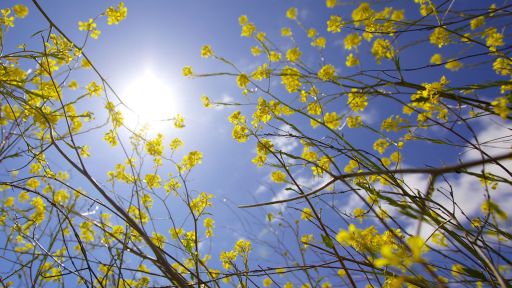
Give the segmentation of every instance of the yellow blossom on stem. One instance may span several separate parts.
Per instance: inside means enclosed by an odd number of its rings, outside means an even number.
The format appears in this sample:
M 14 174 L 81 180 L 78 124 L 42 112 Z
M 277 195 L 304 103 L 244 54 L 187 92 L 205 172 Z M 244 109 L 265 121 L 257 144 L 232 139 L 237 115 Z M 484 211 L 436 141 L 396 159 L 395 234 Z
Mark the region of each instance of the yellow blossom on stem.
M 356 66 L 360 64 L 360 60 L 352 53 L 351 53 L 347 56 L 345 64 L 348 67 L 352 67 Z
M 319 78 L 324 81 L 332 81 L 336 80 L 336 70 L 334 66 L 330 64 L 327 64 L 322 67 L 317 74 L 318 78 Z
M 429 39 L 432 44 L 436 45 L 440 48 L 450 43 L 449 32 L 443 27 L 438 27 L 434 29 L 434 30 L 431 34 Z
M 335 113 L 337 112 L 329 112 L 331 113 L 326 113 L 324 116 L 324 121 L 325 125 L 331 129 L 337 129 L 341 124 L 340 117 Z
M 183 76 L 187 77 L 193 75 L 192 69 L 191 66 L 186 66 L 182 68 L 182 72 Z
M 277 183 L 281 183 L 286 181 L 286 174 L 281 171 L 273 171 L 271 175 L 271 178 L 273 182 Z
M 300 48 L 295 47 L 290 49 L 286 52 L 286 57 L 288 61 L 293 62 L 297 62 L 302 54 L 302 52 L 298 49 Z
M 302 216 L 300 216 L 302 220 L 309 221 L 313 219 L 313 212 L 310 208 L 306 207 L 302 210 L 301 215 Z
M 297 8 L 293 7 L 291 7 L 287 10 L 286 15 L 286 17 L 290 19 L 295 20 L 297 17 Z
M 107 16 L 107 24 L 109 25 L 118 24 L 127 17 L 127 7 L 125 7 L 124 2 L 120 2 L 117 7 L 112 6 L 108 8 L 107 9 L 105 13 Z
M 213 52 L 210 45 L 204 45 L 201 50 L 201 57 L 205 58 L 209 58 L 209 57 L 213 56 Z
M 242 73 L 238 75 L 236 80 L 238 87 L 242 89 L 246 89 L 247 85 L 250 81 L 247 75 L 243 73 Z
M 18 4 L 13 6 L 13 10 L 15 14 L 18 18 L 24 18 L 28 15 L 29 11 L 28 7 L 22 4 Z
M 337 4 L 337 0 L 326 0 L 326 7 L 330 8 L 334 8 Z
M 327 31 L 332 33 L 336 33 L 341 32 L 341 28 L 343 27 L 342 18 L 339 16 L 335 15 L 331 15 L 329 20 L 327 22 Z

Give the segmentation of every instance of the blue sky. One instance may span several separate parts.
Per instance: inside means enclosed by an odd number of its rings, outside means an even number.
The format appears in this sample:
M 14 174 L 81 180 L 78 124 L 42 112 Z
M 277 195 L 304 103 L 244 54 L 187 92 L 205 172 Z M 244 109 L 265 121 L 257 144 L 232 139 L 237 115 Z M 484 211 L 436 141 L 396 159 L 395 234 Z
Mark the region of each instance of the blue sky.
M 187 79 L 182 76 L 182 67 L 190 65 L 196 73 L 235 72 L 229 67 L 212 59 L 202 59 L 200 55 L 201 47 L 206 44 L 211 46 L 216 55 L 226 57 L 248 74 L 265 59 L 251 56 L 250 47 L 256 44 L 253 39 L 241 38 L 238 17 L 244 14 L 284 51 L 293 46 L 290 41 L 280 36 L 280 27 L 291 27 L 297 34 L 297 43 L 304 48 L 304 62 L 318 70 L 321 66 L 321 59 L 295 24 L 284 16 L 290 6 L 299 7 L 299 17 L 306 27 L 315 27 L 323 33 L 329 43 L 324 55 L 326 61 L 339 67 L 338 73 L 355 73 L 355 68 L 346 68 L 343 63 L 348 52 L 344 51 L 342 41 L 346 33 L 332 35 L 325 32 L 325 23 L 333 13 L 348 19 L 353 6 L 339 6 L 333 10 L 326 8 L 323 1 L 312 0 L 296 1 L 261 0 L 257 1 L 125 1 L 129 15 L 120 25 L 106 26 L 104 18 L 98 26 L 102 32 L 98 40 L 89 39 L 84 51 L 121 97 L 127 88 L 146 71 L 150 71 L 172 91 L 171 110 L 185 115 L 186 129 L 180 130 L 173 128 L 171 123 L 152 133 L 164 133 L 167 141 L 175 137 L 181 137 L 185 143 L 184 151 L 198 150 L 204 153 L 203 163 L 192 172 L 189 179 L 193 192 L 206 191 L 215 195 L 214 207 L 210 210 L 216 220 L 215 241 L 207 243 L 214 257 L 213 262 L 218 263 L 216 256 L 220 251 L 231 249 L 236 240 L 247 237 L 244 233 L 263 241 L 270 239 L 272 230 L 263 225 L 267 212 L 278 212 L 276 208 L 241 210 L 236 206 L 275 199 L 275 194 L 287 195 L 282 186 L 270 182 L 270 168 L 257 169 L 250 161 L 255 155 L 255 142 L 237 143 L 231 138 L 231 125 L 226 118 L 235 110 L 229 107 L 218 109 L 206 109 L 201 106 L 200 95 L 207 95 L 214 101 L 228 100 L 243 103 L 256 103 L 255 94 L 246 98 L 236 86 L 235 78 L 227 76 L 195 79 Z M 81 44 L 85 34 L 78 30 L 78 21 L 84 21 L 101 13 L 107 6 L 116 5 L 117 1 L 80 1 L 52 0 L 40 2 L 47 15 L 73 40 Z M 463 149 L 439 150 L 436 145 L 419 143 L 402 151 L 410 166 L 439 165 L 456 161 Z M 79 141 L 99 143 L 91 149 L 92 157 L 86 161 L 97 179 L 104 179 L 106 172 L 114 168 L 114 164 L 124 160 L 120 151 L 110 152 L 106 144 L 100 143 L 104 130 L 80 137 Z M 485 69 L 476 68 L 479 73 L 462 74 L 448 71 L 441 66 L 408 73 L 409 80 L 417 83 L 438 81 L 442 74 L 458 85 L 496 79 L 488 64 Z M 30 1 L 18 1 L 27 5 L 31 11 L 28 18 L 17 22 L 14 33 L 8 33 L 5 42 L 7 51 L 22 42 L 37 45 L 41 39 L 29 36 L 34 32 L 47 26 Z M 426 65 L 434 51 L 454 58 L 458 55 L 461 46 L 437 49 L 426 41 L 400 52 L 401 64 L 410 68 Z M 400 111 L 398 105 L 390 105 L 377 99 L 372 99 L 364 118 L 370 123 L 378 126 L 383 117 Z M 341 132 L 357 145 L 370 149 L 375 138 L 373 134 L 345 129 Z M 349 212 L 358 205 L 351 196 L 343 196 L 338 199 L 331 199 L 341 212 Z M 272 251 L 255 244 L 254 259 L 265 259 L 261 265 L 273 265 Z M 407 18 L 420 17 L 413 1 L 394 1 L 394 6 L 405 9 Z M 376 66 L 369 52 L 370 44 L 363 43 L 361 61 L 365 67 Z M 427 31 L 403 35 L 397 42 L 406 43 L 428 37 Z M 306 170 L 298 173 L 304 182 L 316 186 L 324 179 L 312 179 Z M 92 73 L 77 73 L 77 80 L 85 83 L 94 79 Z M 282 145 L 299 154 L 301 148 L 298 143 L 286 142 Z M 330 107 L 340 112 L 347 112 L 343 102 L 333 102 Z M 270 84 L 277 94 L 287 95 L 278 82 Z M 478 122 L 475 127 L 484 134 L 485 125 L 496 125 Z M 456 9 L 469 8 L 468 2 L 458 1 Z M 411 180 L 420 187 L 425 184 L 426 179 L 416 178 Z M 314 136 L 321 137 L 323 132 L 305 128 Z M 341 220 L 335 214 L 326 216 L 334 223 Z M 94 108 L 102 108 L 103 102 L 88 102 Z M 292 208 L 286 212 L 297 217 L 299 212 Z M 478 63 L 479 58 L 466 60 L 465 64 Z M 302 209 L 303 203 L 294 203 L 290 206 Z M 394 66 L 386 61 L 379 68 Z M 444 131 L 433 132 L 438 137 L 443 137 Z M 157 227 L 166 234 L 168 227 Z M 252 106 L 240 108 L 251 112 Z M 326 91 L 336 91 L 331 87 L 325 87 Z M 179 219 L 184 212 L 176 211 Z M 493 91 L 483 96 L 491 98 Z M 308 124 L 296 118 L 298 124 Z M 65 165 L 55 160 L 55 166 Z M 289 239 L 290 235 L 284 235 L 282 239 Z M 467 136 L 468 130 L 460 130 Z M 97 118 L 105 117 L 99 112 Z M 347 223 L 339 223 L 343 228 Z

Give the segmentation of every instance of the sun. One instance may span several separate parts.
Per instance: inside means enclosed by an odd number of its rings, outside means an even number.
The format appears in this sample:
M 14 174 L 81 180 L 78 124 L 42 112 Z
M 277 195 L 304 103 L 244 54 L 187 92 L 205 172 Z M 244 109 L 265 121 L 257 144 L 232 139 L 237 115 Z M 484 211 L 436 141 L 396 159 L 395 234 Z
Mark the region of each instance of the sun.
M 150 70 L 147 70 L 140 75 L 134 78 L 125 88 L 121 96 L 121 99 L 125 105 L 122 112 L 125 117 L 126 121 L 129 126 L 138 126 L 147 125 L 152 129 L 159 129 L 166 124 L 170 125 L 168 120 L 174 117 L 179 109 L 177 98 L 174 91 L 168 83 L 160 78 Z

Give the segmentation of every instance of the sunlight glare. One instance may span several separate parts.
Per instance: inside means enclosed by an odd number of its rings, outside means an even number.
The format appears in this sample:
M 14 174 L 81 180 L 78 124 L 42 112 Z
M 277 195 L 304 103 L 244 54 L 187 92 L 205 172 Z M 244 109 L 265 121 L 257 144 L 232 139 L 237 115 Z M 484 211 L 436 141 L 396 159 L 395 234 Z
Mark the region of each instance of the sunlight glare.
M 152 129 L 161 129 L 165 124 L 170 125 L 168 119 L 174 117 L 177 112 L 177 100 L 173 90 L 163 81 L 151 71 L 146 71 L 129 83 L 126 87 L 121 99 L 127 105 L 123 109 L 123 113 L 127 124 L 133 128 L 134 126 L 139 127 L 146 124 Z

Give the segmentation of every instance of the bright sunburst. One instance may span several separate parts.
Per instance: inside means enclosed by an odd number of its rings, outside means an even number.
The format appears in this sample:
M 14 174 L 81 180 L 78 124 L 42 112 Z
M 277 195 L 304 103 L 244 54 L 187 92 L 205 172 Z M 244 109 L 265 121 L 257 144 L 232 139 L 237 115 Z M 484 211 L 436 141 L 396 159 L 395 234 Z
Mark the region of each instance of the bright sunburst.
M 169 122 L 165 121 L 175 116 L 178 110 L 176 105 L 178 105 L 175 93 L 167 83 L 150 71 L 145 71 L 143 74 L 137 77 L 127 85 L 121 98 L 128 108 L 123 109 L 127 124 L 131 126 L 148 124 L 153 129 L 161 129 L 166 122 L 169 126 Z

